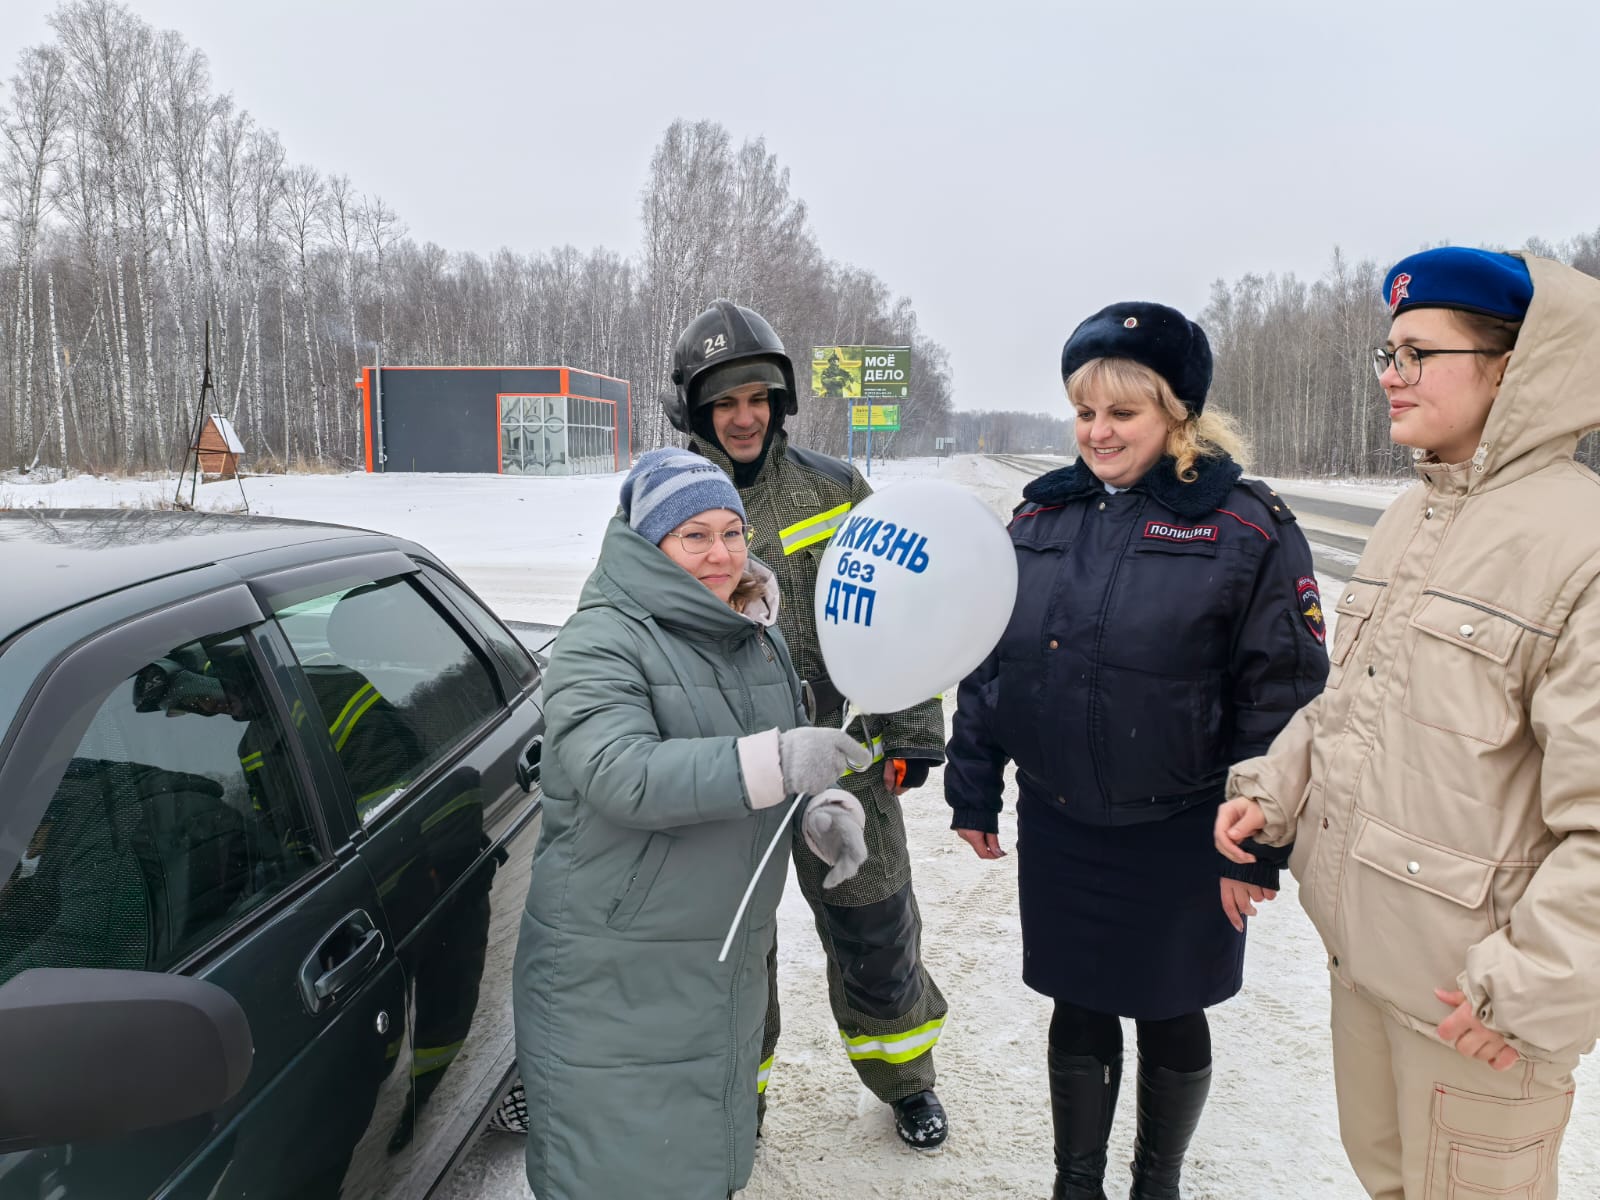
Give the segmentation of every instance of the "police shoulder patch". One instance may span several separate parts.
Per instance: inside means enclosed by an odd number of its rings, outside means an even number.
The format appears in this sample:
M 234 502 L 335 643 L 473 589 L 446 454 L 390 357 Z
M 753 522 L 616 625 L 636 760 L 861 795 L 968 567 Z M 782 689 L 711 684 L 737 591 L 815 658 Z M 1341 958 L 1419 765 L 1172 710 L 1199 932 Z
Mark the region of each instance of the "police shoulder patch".
M 1303 576 L 1296 581 L 1296 590 L 1298 605 L 1307 628 L 1320 644 L 1326 641 L 1326 623 L 1318 586 L 1313 576 Z

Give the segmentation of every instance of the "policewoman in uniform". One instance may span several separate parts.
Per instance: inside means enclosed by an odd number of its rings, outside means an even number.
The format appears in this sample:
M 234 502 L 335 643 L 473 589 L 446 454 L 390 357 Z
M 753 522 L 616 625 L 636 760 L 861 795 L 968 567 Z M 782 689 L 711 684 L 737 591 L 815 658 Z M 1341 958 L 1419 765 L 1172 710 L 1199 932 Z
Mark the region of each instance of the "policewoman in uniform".
M 794 866 L 825 951 L 830 1003 L 846 1053 L 864 1085 L 893 1109 L 896 1131 L 913 1149 L 933 1150 L 944 1142 L 949 1126 L 935 1091 L 934 1048 L 943 1027 L 947 1004 L 921 959 L 921 932 L 899 795 L 926 782 L 929 768 L 943 760 L 944 725 L 941 701 L 931 699 L 904 711 L 853 720 L 849 730 L 873 749 L 872 767 L 846 776 L 840 784 L 859 799 L 866 814 L 869 860 L 850 882 L 823 893 L 822 880 L 828 868 L 798 839 L 794 845 Z M 842 460 L 790 445 L 783 422 L 799 411 L 794 369 L 780 339 L 758 312 L 718 299 L 683 331 L 673 352 L 674 393 L 665 404 L 672 425 L 692 438 L 692 448 L 732 477 L 748 514 L 752 553 L 775 570 L 782 596 L 779 623 L 810 700 L 815 724 L 838 728 L 845 700 L 829 681 L 817 638 L 813 596 L 820 556 L 853 507 L 872 493 L 861 474 Z M 771 990 L 758 1108 L 762 1113 L 780 1027 L 776 971 L 769 971 Z
M 1138 1051 L 1133 1200 L 1177 1200 L 1181 1166 L 1211 1085 L 1212 1051 L 1205 1009 L 1234 995 L 1242 983 L 1245 916 L 1276 891 L 1278 870 L 1267 863 L 1233 864 L 1215 851 L 1210 833 L 1230 764 L 1261 752 L 1296 711 L 1319 692 L 1327 671 L 1323 621 L 1309 549 L 1289 509 L 1263 482 L 1243 479 L 1232 425 L 1204 409 L 1213 363 L 1205 332 L 1172 308 L 1152 303 L 1116 303 L 1083 321 L 1062 349 L 1062 374 L 1075 414 L 1079 459 L 1030 483 L 1010 525 L 1020 573 L 1015 612 L 995 651 L 960 685 L 944 783 L 955 830 L 984 859 L 1003 856 L 997 825 L 1005 764 L 1017 764 L 1019 876 L 1025 983 L 1055 1001 L 1047 1057 L 1056 1157 L 1055 1200 L 1100 1200 L 1123 1061 L 1120 1017 L 1137 1021 Z
M 1383 1200 L 1484 1196 L 1555 1197 L 1559 1146 L 1572 1102 L 1572 1070 L 1600 1031 L 1600 480 L 1573 460 L 1579 435 L 1600 425 L 1600 281 L 1546 259 L 1447 246 L 1408 257 L 1389 270 L 1382 294 L 1393 316 L 1386 342 L 1373 352 L 1396 443 L 1412 447 L 1420 480 L 1386 509 L 1339 598 L 1328 689 L 1284 730 L 1267 754 L 1236 765 L 1216 828 L 1218 849 L 1244 862 L 1253 856 L 1234 844 L 1248 835 L 1274 847 L 1291 843 L 1300 899 L 1325 941 L 1332 980 L 1331 1026 L 1342 1139 L 1361 1184 Z

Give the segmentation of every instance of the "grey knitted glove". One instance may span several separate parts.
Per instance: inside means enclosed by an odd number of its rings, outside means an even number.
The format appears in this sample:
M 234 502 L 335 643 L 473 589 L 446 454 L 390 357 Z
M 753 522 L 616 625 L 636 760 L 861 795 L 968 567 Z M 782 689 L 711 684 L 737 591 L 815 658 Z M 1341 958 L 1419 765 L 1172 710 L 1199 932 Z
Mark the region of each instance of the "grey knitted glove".
M 847 768 L 859 769 L 870 756 L 856 740 L 841 730 L 815 727 L 803 727 L 782 732 L 779 737 L 779 757 L 784 789 L 790 794 L 801 793 L 815 795 L 834 785 Z
M 868 854 L 864 836 L 865 816 L 859 801 L 843 789 L 830 788 L 813 796 L 801 819 L 802 834 L 813 853 L 831 868 L 823 880 L 823 888 L 832 888 L 852 878 L 867 859 Z

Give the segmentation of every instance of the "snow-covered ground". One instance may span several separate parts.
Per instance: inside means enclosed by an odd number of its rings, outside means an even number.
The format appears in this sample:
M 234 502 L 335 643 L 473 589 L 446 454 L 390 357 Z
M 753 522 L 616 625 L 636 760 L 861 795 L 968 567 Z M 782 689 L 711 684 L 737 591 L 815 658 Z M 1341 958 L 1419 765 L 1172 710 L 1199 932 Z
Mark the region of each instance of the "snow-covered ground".
M 1418 481 L 1414 475 L 1399 478 L 1379 480 L 1340 480 L 1321 478 L 1272 477 L 1267 481 L 1280 491 L 1302 496 L 1382 507 Z
M 846 1062 L 827 1008 L 822 958 L 807 908 L 795 886 L 787 889 L 780 914 L 780 980 L 785 1026 L 748 1200 L 937 1197 L 962 1200 L 1047 1196 L 1053 1175 L 1044 1061 L 1050 1003 L 1022 986 L 1014 857 L 984 863 L 953 837 L 936 770 L 926 787 L 904 799 L 928 965 L 950 1002 L 949 1024 L 937 1051 L 941 1091 L 954 1131 L 944 1153 L 920 1157 L 898 1144 L 886 1109 L 860 1087 Z M 1218 1075 L 1185 1175 L 1190 1200 L 1340 1200 L 1361 1195 L 1338 1142 L 1327 1031 L 1327 981 L 1321 944 L 1295 900 L 1293 881 L 1253 924 L 1244 992 L 1211 1012 Z M 247 479 L 245 486 L 253 512 L 376 528 L 414 539 L 441 556 L 508 618 L 557 623 L 570 614 L 615 504 L 620 476 L 573 479 L 355 474 Z M 1001 515 L 1016 503 L 1025 476 L 993 459 L 964 457 L 874 463 L 873 485 L 887 488 L 906 478 L 943 478 L 970 489 Z M 0 479 L 0 506 L 146 506 L 171 496 L 173 480 L 115 481 L 80 478 L 46 485 Z M 1580 1067 L 1578 1094 L 1562 1158 L 1565 1195 L 1600 1196 L 1600 1058 Z M 518 1140 L 488 1134 L 438 1194 L 448 1200 L 527 1198 Z M 1278 480 L 1280 491 L 1382 506 L 1406 485 Z M 1133 1125 L 1133 1088 L 1124 1088 L 1113 1140 L 1108 1195 L 1125 1194 Z M 203 507 L 237 508 L 239 488 L 229 481 L 200 489 Z M 1004 846 L 1014 847 L 1013 787 L 1001 825 Z

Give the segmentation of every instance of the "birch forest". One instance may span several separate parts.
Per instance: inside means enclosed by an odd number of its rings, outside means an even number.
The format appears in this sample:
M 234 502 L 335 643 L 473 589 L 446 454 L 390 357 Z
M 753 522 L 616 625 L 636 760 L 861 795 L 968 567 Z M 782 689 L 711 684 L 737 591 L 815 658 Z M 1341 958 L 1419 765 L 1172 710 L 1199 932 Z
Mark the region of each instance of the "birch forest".
M 1381 477 L 1411 472 L 1411 450 L 1390 443 L 1387 402 L 1371 367 L 1370 348 L 1384 343 L 1390 319 L 1379 298 L 1388 263 L 1353 261 L 1336 248 L 1323 274 L 1311 283 L 1288 275 L 1248 275 L 1234 282 L 1215 281 L 1207 305 L 1196 318 L 1206 330 L 1215 354 L 1215 376 L 1208 403 L 1237 417 L 1250 442 L 1252 471 L 1291 477 Z M 1556 245 L 1534 238 L 1518 248 L 1563 261 L 1589 274 L 1600 276 L 1600 228 Z M 1592 436 L 1580 446 L 1580 459 L 1600 467 L 1600 449 Z
M 0 468 L 127 472 L 178 468 L 193 429 L 206 323 L 210 323 L 216 407 L 239 430 L 250 469 L 350 468 L 360 460 L 361 434 L 354 384 L 360 365 L 388 364 L 567 364 L 627 379 L 632 383 L 636 450 L 662 444 L 674 435 L 660 409 L 676 332 L 718 295 L 751 305 L 768 317 L 801 363 L 813 343 L 912 345 L 917 353 L 914 395 L 902 408 L 902 432 L 878 438 L 883 451 L 940 434 L 952 401 L 946 353 L 920 332 L 914 306 L 869 271 L 827 258 L 779 160 L 760 139 L 736 145 L 715 122 L 674 122 L 655 147 L 640 194 L 640 244 L 631 255 L 604 248 L 504 249 L 488 257 L 411 240 L 401 213 L 345 175 L 293 161 L 290 149 L 215 86 L 204 53 L 111 0 L 68 0 L 52 15 L 53 42 L 24 51 L 0 100 L 0 347 Z M 843 422 L 807 403 L 790 425 L 799 442 L 842 451 Z
M 972 451 L 983 427 L 1013 452 L 1071 449 L 1064 398 L 963 396 L 966 409 L 1060 406 L 1051 417 L 996 412 L 997 423 L 954 411 L 954 383 L 945 349 L 921 331 L 913 303 L 869 270 L 828 258 L 778 156 L 760 139 L 736 144 L 718 123 L 673 121 L 656 146 L 640 185 L 638 242 L 634 248 L 505 248 L 489 256 L 414 241 L 400 212 L 327 164 L 305 164 L 211 79 L 205 55 L 174 32 L 157 30 L 116 0 L 66 0 L 50 19 L 54 39 L 21 53 L 0 98 L 0 470 L 132 472 L 178 468 L 193 428 L 207 323 L 217 410 L 235 424 L 251 471 L 354 468 L 362 459 L 355 376 L 380 353 L 384 364 L 569 364 L 631 382 L 636 451 L 674 439 L 661 409 L 676 332 L 719 294 L 755 307 L 773 322 L 804 372 L 808 347 L 835 344 L 911 345 L 915 350 L 913 396 L 901 406 L 902 431 L 874 438 L 875 454 L 931 453 L 934 437 L 957 437 L 957 451 Z M 1215 283 L 1202 314 L 1218 357 L 1212 404 L 1242 418 L 1262 473 L 1306 475 L 1388 475 L 1409 461 L 1388 446 L 1386 412 L 1368 363 L 1368 348 L 1382 341 L 1381 265 L 1335 253 L 1318 280 L 1271 274 Z M 842 454 L 845 432 L 838 411 L 804 399 L 789 428 L 799 443 Z M 1600 274 L 1600 231 L 1536 249 Z

